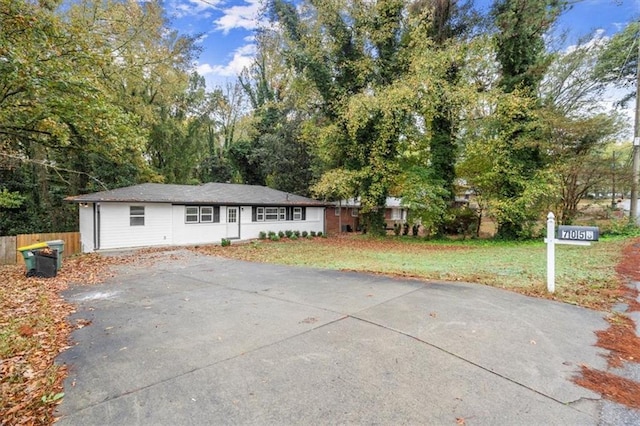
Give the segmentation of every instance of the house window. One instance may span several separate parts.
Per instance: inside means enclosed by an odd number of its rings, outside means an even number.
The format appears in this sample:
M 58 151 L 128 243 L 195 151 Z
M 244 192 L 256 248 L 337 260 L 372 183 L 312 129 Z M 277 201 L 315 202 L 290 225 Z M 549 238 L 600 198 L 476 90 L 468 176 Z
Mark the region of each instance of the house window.
M 213 222 L 213 207 L 200 207 L 200 222 L 204 222 L 205 223 L 209 222 Z
M 277 221 L 278 219 L 278 215 L 279 209 L 276 207 L 265 207 L 265 221 Z
M 355 208 L 352 208 L 351 211 L 351 216 L 354 217 L 358 217 L 359 215 L 359 209 Z
M 252 222 L 277 221 L 294 221 L 305 220 L 306 209 L 303 207 L 258 207 L 256 206 L 252 208 Z
M 130 206 L 130 226 L 145 226 L 145 206 Z
M 220 223 L 220 206 L 185 206 L 185 223 L 189 224 L 204 223 Z
M 341 207 L 336 207 L 335 206 L 334 211 L 335 216 L 340 216 L 341 212 Z
M 199 207 L 195 206 L 187 206 L 185 209 L 185 222 L 188 223 L 198 223 L 199 219 Z
M 401 220 L 402 218 L 402 212 L 401 210 L 396 208 L 392 208 L 391 211 L 391 219 L 394 220 Z

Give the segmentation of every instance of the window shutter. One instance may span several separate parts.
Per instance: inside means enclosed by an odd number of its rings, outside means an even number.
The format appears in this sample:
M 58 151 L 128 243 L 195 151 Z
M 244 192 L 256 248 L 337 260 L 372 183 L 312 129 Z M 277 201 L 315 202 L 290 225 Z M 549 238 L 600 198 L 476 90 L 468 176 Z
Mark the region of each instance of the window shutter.
M 302 219 L 303 221 L 306 220 L 306 207 L 302 207 Z
M 219 223 L 220 221 L 220 207 L 218 206 L 214 206 L 213 209 L 213 222 L 215 223 Z
M 255 222 L 257 221 L 257 207 L 253 206 L 252 209 L 252 221 Z
M 293 207 L 287 207 L 287 215 L 286 220 L 290 221 L 293 220 Z

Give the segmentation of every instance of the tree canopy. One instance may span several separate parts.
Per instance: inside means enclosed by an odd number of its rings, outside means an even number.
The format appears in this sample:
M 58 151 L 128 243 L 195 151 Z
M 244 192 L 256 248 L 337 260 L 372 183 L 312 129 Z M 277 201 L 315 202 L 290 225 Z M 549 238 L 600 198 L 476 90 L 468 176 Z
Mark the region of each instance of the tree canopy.
M 483 212 L 497 221 L 499 238 L 525 238 L 531 236 L 542 213 L 552 208 L 565 223 L 575 220 L 579 201 L 611 178 L 611 145 L 625 126 L 616 114 L 599 108 L 599 99 L 611 86 L 626 88 L 626 101 L 635 94 L 638 24 L 634 20 L 612 38 L 586 36 L 570 49 L 553 53 L 548 47 L 555 21 L 571 4 L 563 0 L 495 0 L 485 17 L 475 10 L 472 1 L 443 0 L 385 1 L 269 0 L 264 9 L 271 24 L 256 31 L 257 55 L 233 85 L 211 88 L 193 68 L 199 53 L 196 37 L 182 35 L 172 28 L 161 3 L 126 0 L 31 1 L 0 0 L 0 234 L 72 230 L 78 226 L 74 206 L 62 202 L 65 196 L 151 181 L 172 183 L 233 182 L 266 185 L 280 190 L 332 200 L 360 197 L 363 226 L 370 233 L 384 233 L 384 206 L 387 196 L 400 197 L 411 210 L 411 220 L 420 222 L 430 234 L 442 232 L 456 212 L 458 195 L 473 192 Z

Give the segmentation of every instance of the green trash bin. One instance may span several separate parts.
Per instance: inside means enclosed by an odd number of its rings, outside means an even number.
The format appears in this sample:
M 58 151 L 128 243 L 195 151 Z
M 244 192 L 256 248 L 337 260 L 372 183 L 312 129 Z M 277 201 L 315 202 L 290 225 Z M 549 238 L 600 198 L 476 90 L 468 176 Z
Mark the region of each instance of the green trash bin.
M 57 252 L 57 270 L 60 270 L 62 266 L 64 249 L 64 241 L 62 240 L 52 240 L 46 242 L 46 243 L 50 249 L 58 251 Z
M 26 266 L 27 272 L 28 272 L 36 268 L 35 260 L 35 256 L 33 251 L 36 250 L 48 247 L 48 245 L 45 241 L 44 243 L 38 243 L 27 246 L 19 247 L 17 250 L 21 252 Z

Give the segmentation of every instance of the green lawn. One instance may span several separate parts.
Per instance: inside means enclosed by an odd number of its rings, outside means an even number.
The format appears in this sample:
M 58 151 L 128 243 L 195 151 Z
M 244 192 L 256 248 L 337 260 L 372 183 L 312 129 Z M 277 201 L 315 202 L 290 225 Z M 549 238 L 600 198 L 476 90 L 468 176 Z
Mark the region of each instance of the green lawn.
M 556 292 L 553 296 L 546 294 L 546 246 L 542 241 L 517 243 L 474 240 L 460 241 L 427 241 L 420 239 L 394 237 L 376 238 L 359 235 L 352 236 L 278 241 L 280 242 L 261 241 L 228 247 L 208 247 L 200 249 L 213 254 L 253 261 L 344 270 L 353 270 L 407 276 L 425 279 L 474 282 L 511 289 L 528 294 L 555 298 L 563 301 L 606 310 L 616 300 L 619 281 L 615 271 L 622 249 L 629 239 L 619 238 L 606 238 L 587 247 L 556 245 Z

